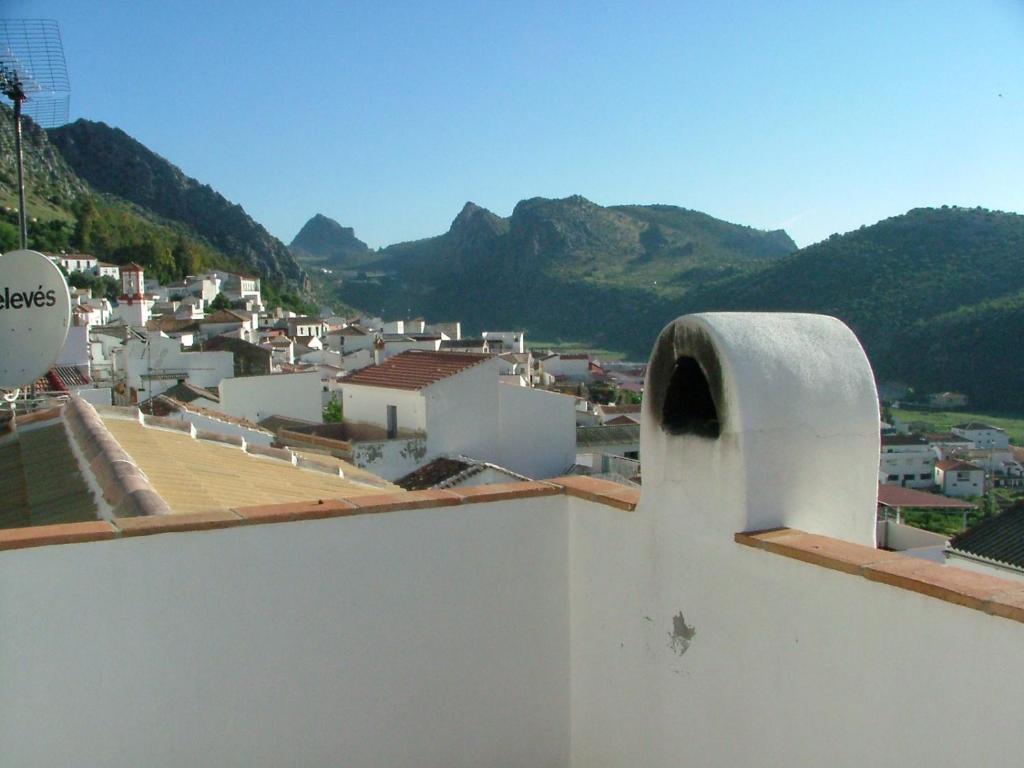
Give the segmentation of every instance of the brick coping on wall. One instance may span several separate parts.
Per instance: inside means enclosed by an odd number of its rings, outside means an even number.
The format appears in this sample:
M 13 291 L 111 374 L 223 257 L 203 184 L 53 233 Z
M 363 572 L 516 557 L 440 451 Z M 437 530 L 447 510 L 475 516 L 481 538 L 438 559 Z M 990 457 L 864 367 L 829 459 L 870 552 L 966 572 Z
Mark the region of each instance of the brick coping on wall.
M 542 481 L 515 482 L 441 490 L 426 490 L 245 507 L 206 513 L 118 517 L 110 521 L 93 521 L 0 530 L 0 551 L 42 546 L 128 538 L 145 535 L 206 530 L 256 524 L 267 524 L 464 505 L 560 495 L 565 495 L 627 511 L 635 511 L 641 491 L 604 480 L 585 476 L 568 476 Z M 1024 623 L 1024 583 L 941 565 L 902 554 L 782 527 L 767 531 L 735 533 L 734 539 L 739 544 L 904 589 L 1008 619 Z
M 313 499 L 308 501 L 245 507 L 204 513 L 116 517 L 110 521 L 95 521 L 6 529 L 0 529 L 0 551 L 30 547 L 96 541 L 164 533 L 205 530 L 253 524 L 276 523 L 430 508 L 558 495 L 566 495 L 628 511 L 634 510 L 639 499 L 639 490 L 600 479 L 583 476 L 568 476 L 544 481 L 514 482 L 452 489 L 373 494 L 347 498 Z
M 737 533 L 734 538 L 739 544 L 908 590 L 994 615 L 1024 623 L 1024 583 L 944 565 L 898 553 L 786 528 L 765 531 Z

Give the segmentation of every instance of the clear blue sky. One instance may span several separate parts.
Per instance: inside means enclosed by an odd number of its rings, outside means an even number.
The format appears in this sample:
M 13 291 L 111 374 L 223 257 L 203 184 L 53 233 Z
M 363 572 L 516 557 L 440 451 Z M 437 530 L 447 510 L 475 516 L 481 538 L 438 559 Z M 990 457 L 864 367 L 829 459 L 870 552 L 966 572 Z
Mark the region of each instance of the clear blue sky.
M 916 207 L 948 203 L 1024 212 L 1024 0 L 792 2 L 418 2 L 267 2 L 119 0 L 0 0 L 0 16 L 54 18 L 61 24 L 72 85 L 72 116 L 100 120 L 122 129 L 244 208 L 286 243 L 316 211 L 337 219 L 373 246 L 442 233 L 467 199 L 507 216 L 522 197 L 580 194 L 601 204 L 666 202 L 760 228 L 785 228 L 801 246 Z

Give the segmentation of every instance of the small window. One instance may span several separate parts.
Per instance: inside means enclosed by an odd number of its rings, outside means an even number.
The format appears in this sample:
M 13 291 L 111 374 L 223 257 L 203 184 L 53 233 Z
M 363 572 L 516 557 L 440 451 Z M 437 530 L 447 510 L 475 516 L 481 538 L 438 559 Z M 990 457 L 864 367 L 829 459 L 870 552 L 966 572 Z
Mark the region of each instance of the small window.
M 899 475 L 897 474 L 890 474 L 886 477 L 888 481 L 894 482 L 899 480 Z
M 635 460 L 639 459 L 639 451 L 625 451 L 624 454 L 625 458 L 633 459 Z
M 393 405 L 386 405 L 387 439 L 393 439 L 397 437 L 397 406 Z
M 930 474 L 923 473 L 919 475 L 919 479 L 922 480 L 928 480 L 932 478 L 932 474 Z

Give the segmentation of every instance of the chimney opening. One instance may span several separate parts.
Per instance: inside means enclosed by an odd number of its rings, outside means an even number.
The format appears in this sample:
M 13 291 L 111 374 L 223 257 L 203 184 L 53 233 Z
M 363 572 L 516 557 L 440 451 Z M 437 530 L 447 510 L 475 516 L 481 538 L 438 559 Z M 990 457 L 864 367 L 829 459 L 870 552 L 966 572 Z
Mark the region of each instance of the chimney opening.
M 687 356 L 677 358 L 664 401 L 662 412 L 662 428 L 670 434 L 677 435 L 689 434 L 716 439 L 720 434 L 720 423 L 717 410 L 708 381 L 700 365 L 695 358 Z

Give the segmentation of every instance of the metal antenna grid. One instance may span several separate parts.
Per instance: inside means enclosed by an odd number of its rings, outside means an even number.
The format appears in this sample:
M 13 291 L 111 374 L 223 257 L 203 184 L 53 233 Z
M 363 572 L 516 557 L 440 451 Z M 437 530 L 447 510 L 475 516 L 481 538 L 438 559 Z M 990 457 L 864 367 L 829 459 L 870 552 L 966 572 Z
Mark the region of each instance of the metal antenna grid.
M 52 127 L 67 121 L 70 86 L 59 26 L 55 20 L 39 19 L 0 19 L 0 102 L 11 105 L 14 115 L 15 151 L 18 177 L 20 249 L 27 249 L 27 216 L 24 181 L 21 118 L 24 113 L 42 127 Z

